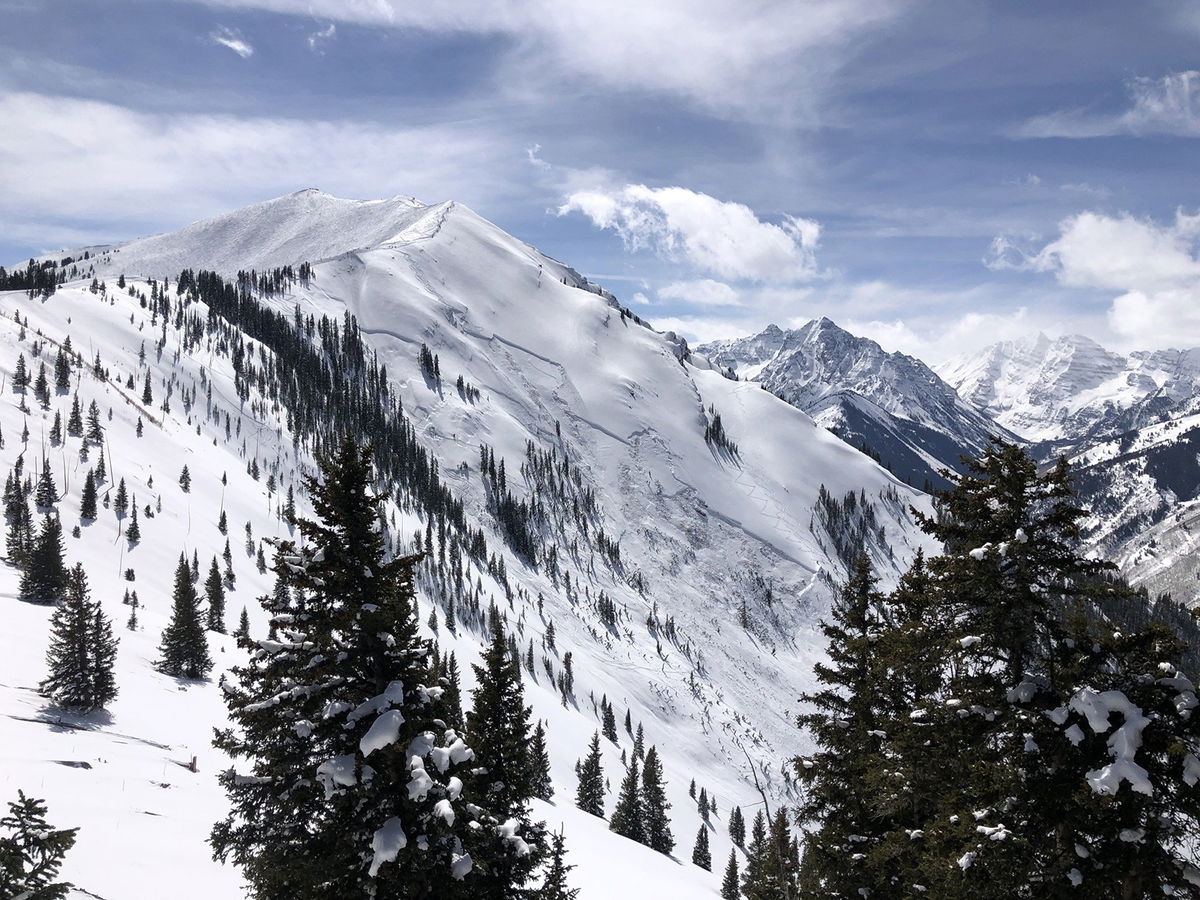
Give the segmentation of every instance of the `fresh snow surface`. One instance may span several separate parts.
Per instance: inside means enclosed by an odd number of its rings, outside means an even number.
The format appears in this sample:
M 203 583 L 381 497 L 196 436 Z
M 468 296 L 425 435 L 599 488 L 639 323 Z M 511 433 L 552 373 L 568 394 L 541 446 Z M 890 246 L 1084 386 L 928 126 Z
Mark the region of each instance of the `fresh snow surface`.
M 611 297 L 458 204 L 424 207 L 406 200 L 359 203 L 306 191 L 156 238 L 132 242 L 100 263 L 107 294 L 86 290 L 93 273 L 44 301 L 0 293 L 1 463 L 7 472 L 20 452 L 35 472 L 45 445 L 61 492 L 68 562 L 81 561 L 119 636 L 118 698 L 109 711 L 80 720 L 53 709 L 38 694 L 51 610 L 18 602 L 15 570 L 0 565 L 0 599 L 8 608 L 0 638 L 0 801 L 23 789 L 47 800 L 53 825 L 82 827 L 63 874 L 81 889 L 111 900 L 152 896 L 145 886 L 172 880 L 179 900 L 240 897 L 238 871 L 212 862 L 204 837 L 226 807 L 214 776 L 228 763 L 209 744 L 225 713 L 216 678 L 241 656 L 230 638 L 209 634 L 216 667 L 209 682 L 179 682 L 153 669 L 179 551 L 199 551 L 201 578 L 225 544 L 215 522 L 225 508 L 238 583 L 227 599 L 230 630 L 246 605 L 256 637 L 265 637 L 265 618 L 254 599 L 272 588 L 245 549 L 245 522 L 254 539 L 290 535 L 278 512 L 287 487 L 313 464 L 293 443 L 284 414 L 256 395 L 239 407 L 229 359 L 210 351 L 176 355 L 180 336 L 168 325 L 162 355 L 154 350 L 163 329 L 115 279 L 120 271 L 176 275 L 179 267 L 237 269 L 332 258 L 316 265 L 311 285 L 268 300 L 284 312 L 356 314 L 424 443 L 521 590 L 511 604 L 486 573 L 476 573 L 506 615 L 520 645 L 539 648 L 549 619 L 557 631 L 556 668 L 567 649 L 574 653 L 575 701 L 564 706 L 542 671 L 526 682 L 527 701 L 547 724 L 555 802 L 535 804 L 534 815 L 565 831 L 573 879 L 585 898 L 714 898 L 730 847 L 725 826 L 732 805 L 757 810 L 747 754 L 774 804 L 786 798 L 785 760 L 806 748 L 793 720 L 823 643 L 815 626 L 845 570 L 812 513 L 820 484 L 837 496 L 860 489 L 877 507 L 896 558 L 876 554 L 885 587 L 923 542 L 906 509 L 923 498 L 770 393 L 682 361 L 682 344 L 623 317 Z M 621 568 L 559 550 L 576 594 L 507 553 L 487 510 L 477 471 L 481 441 L 507 461 L 510 485 L 520 496 L 532 489 L 519 472 L 527 441 L 567 456 L 596 495 L 605 531 L 621 542 Z M 51 342 L 69 335 L 87 362 L 98 352 L 120 384 L 76 372 L 71 388 L 103 410 L 111 491 L 122 476 L 141 507 L 162 500 L 162 513 L 140 519 L 144 540 L 130 549 L 110 508 L 74 538 L 80 482 L 89 464 L 78 459 L 79 440 L 48 448 L 53 409 L 68 412 L 70 395 L 23 415 L 10 383 L 18 351 L 27 357 L 39 329 Z M 622 721 L 626 708 L 662 756 L 677 848 L 674 860 L 611 834 L 604 822 L 574 808 L 574 766 L 600 722 L 596 703 L 604 693 Z M 691 844 L 701 821 L 686 790 L 692 778 L 718 802 L 711 838 L 715 874 L 690 865 Z M 461 627 L 456 638 L 439 628 L 441 647 L 457 652 L 468 702 L 479 639 Z M 741 449 L 737 460 L 708 446 L 702 437 L 710 404 Z M 611 812 L 631 738 L 622 731 L 619 747 L 602 740 Z M 138 348 L 143 340 L 155 388 L 154 409 L 141 411 Z M 416 362 L 422 342 L 438 355 L 444 385 L 427 384 Z M 213 401 L 236 425 L 231 438 L 207 414 L 201 371 L 213 384 Z M 590 603 L 601 589 L 616 602 L 618 626 L 607 629 Z M 407 547 L 424 523 L 393 508 L 400 541 Z M 126 631 L 125 587 L 138 590 L 140 631 Z M 646 628 L 650 615 L 676 622 L 677 642 Z M 481 392 L 473 403 L 454 389 L 458 374 Z M 165 379 L 175 377 L 170 413 L 161 410 Z M 185 461 L 193 478 L 190 494 L 176 480 Z M 185 410 L 180 391 L 197 388 L 197 406 Z M 32 320 L 20 344 L 13 312 Z M 251 455 L 263 466 L 262 481 L 246 474 Z M 749 631 L 736 624 L 743 602 L 752 620 Z M 281 482 L 275 494 L 264 487 L 270 470 Z M 433 598 L 422 593 L 423 624 Z M 392 851 L 385 834 L 374 852 Z M 139 414 L 146 434 L 133 436 Z M 137 390 L 122 387 L 133 372 Z

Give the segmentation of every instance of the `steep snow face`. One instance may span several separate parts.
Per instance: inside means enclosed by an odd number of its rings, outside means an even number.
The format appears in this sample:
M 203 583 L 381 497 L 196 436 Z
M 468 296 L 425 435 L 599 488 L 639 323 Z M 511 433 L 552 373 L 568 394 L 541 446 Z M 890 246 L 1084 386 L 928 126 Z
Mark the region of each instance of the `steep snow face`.
M 986 444 L 989 434 L 1004 431 L 959 398 L 955 391 L 919 360 L 900 353 L 887 353 L 876 342 L 850 334 L 825 317 L 787 332 L 772 325 L 758 335 L 704 345 L 696 349 L 721 369 L 732 369 L 739 377 L 753 380 L 857 446 L 866 445 L 897 473 L 920 485 L 920 478 L 936 478 L 936 471 L 945 466 L 957 468 L 960 454 L 977 451 Z
M 804 749 L 793 718 L 823 644 L 816 625 L 846 567 L 815 507 L 822 484 L 836 498 L 852 491 L 873 503 L 894 555 L 868 542 L 886 586 L 923 541 L 906 511 L 925 500 L 772 393 L 687 362 L 684 345 L 638 324 L 607 294 L 459 205 L 390 207 L 295 194 L 161 237 L 150 248 L 98 260 L 108 291 L 88 291 L 92 273 L 44 301 L 0 293 L 4 384 L 10 386 L 17 353 L 70 336 L 86 362 L 98 352 L 111 373 L 102 380 L 77 369 L 71 389 L 104 413 L 110 477 L 101 494 L 123 476 L 139 503 L 163 510 L 141 521 L 143 540 L 131 549 L 111 508 L 71 537 L 86 462 L 75 438 L 49 450 L 56 472 L 70 479 L 63 508 L 68 562 L 83 561 L 96 593 L 119 627 L 130 612 L 120 601 L 126 585 L 139 591 L 139 632 L 125 632 L 117 663 L 122 695 L 109 713 L 64 727 L 34 689 L 42 676 L 48 611 L 15 602 L 16 571 L 0 566 L 0 593 L 16 610 L 0 633 L 0 778 L 5 800 L 23 786 L 48 799 L 54 824 L 84 826 L 64 875 L 99 897 L 140 897 L 144 883 L 175 883 L 181 900 L 237 895 L 240 876 L 210 859 L 204 835 L 226 807 L 214 775 L 228 763 L 208 744 L 224 713 L 215 679 L 241 656 L 228 638 L 209 635 L 217 669 L 208 683 L 180 683 L 152 669 L 179 551 L 197 551 L 202 567 L 225 546 L 215 522 L 226 509 L 238 586 L 228 605 L 231 627 L 245 604 L 257 637 L 266 632 L 256 598 L 272 587 L 244 543 L 291 532 L 280 518 L 281 494 L 313 465 L 288 428 L 288 412 L 249 383 L 242 403 L 230 359 L 215 341 L 186 351 L 174 321 L 155 320 L 136 295 L 151 290 L 123 264 L 138 257 L 144 270 L 175 279 L 174 267 L 237 269 L 315 262 L 312 281 L 264 301 L 289 314 L 355 315 L 424 444 L 507 570 L 511 592 L 469 562 L 466 581 L 499 606 L 519 644 L 540 654 L 525 687 L 536 718 L 547 719 L 555 804 L 537 804 L 535 814 L 565 831 L 582 898 L 716 897 L 721 877 L 631 844 L 573 807 L 574 765 L 597 726 L 601 695 L 641 724 L 663 759 L 680 861 L 701 822 L 686 788 L 693 777 L 720 805 L 711 836 L 714 861 L 730 853 L 724 819 L 732 805 L 757 803 L 747 759 L 775 798 L 789 793 L 787 758 Z M 558 571 L 532 566 L 506 548 L 477 469 L 483 442 L 505 463 L 517 499 L 550 498 L 529 453 L 554 453 L 579 475 L 576 499 L 594 496 L 597 513 L 589 522 L 620 546 L 618 561 L 598 555 L 566 502 L 557 504 L 537 539 L 558 552 Z M 8 386 L 0 400 L 0 464 L 8 471 L 20 453 L 32 469 L 57 410 L 66 418 L 69 393 L 25 414 Z M 467 698 L 480 644 L 467 628 L 448 634 L 443 620 L 436 637 L 458 655 Z M 394 540 L 402 550 L 426 527 L 419 512 L 390 508 Z M 574 656 L 575 697 L 564 706 L 541 663 L 560 669 L 567 650 Z M 603 767 L 615 790 L 632 739 L 622 731 L 618 747 L 605 742 Z M 332 232 L 276 211 L 311 203 L 319 220 L 353 208 Z M 430 577 L 422 578 L 421 622 L 445 602 Z M 706 442 L 705 431 L 717 413 L 737 450 Z M 437 355 L 441 381 L 426 377 L 417 359 L 422 343 Z M 155 402 L 143 408 L 139 392 L 148 371 Z M 176 480 L 185 461 L 193 478 L 189 493 Z M 257 482 L 247 471 L 252 456 L 263 469 Z M 130 278 L 126 291 L 114 287 L 119 272 Z M 23 337 L 12 316 L 31 319 Z M 544 642 L 553 621 L 556 647 Z M 240 233 L 249 259 L 238 259 Z M 602 616 L 602 595 L 615 612 Z
M 93 251 L 92 262 L 97 277 L 176 277 L 183 268 L 206 269 L 233 276 L 239 269 L 263 269 L 306 261 L 315 262 L 351 251 L 408 239 L 432 229 L 445 206 L 427 206 L 412 198 L 400 197 L 368 201 L 341 199 L 311 188 L 186 226 L 179 230 Z
M 1078 441 L 1086 438 L 1107 437 L 1138 423 L 1127 419 L 1157 413 L 1195 394 L 1200 376 L 1200 350 L 1140 351 L 1124 356 L 1109 351 L 1085 336 L 1073 335 L 1052 340 L 1041 334 L 1031 338 L 994 344 L 982 353 L 955 358 L 938 367 L 938 372 L 967 401 L 1028 441 Z

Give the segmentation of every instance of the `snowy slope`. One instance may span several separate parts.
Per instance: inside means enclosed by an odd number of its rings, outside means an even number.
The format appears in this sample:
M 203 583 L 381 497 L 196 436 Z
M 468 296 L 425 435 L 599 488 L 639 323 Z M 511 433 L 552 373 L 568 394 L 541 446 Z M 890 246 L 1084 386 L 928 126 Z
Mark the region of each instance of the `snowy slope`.
M 803 411 L 853 445 L 877 455 L 887 467 L 911 484 L 944 483 L 937 473 L 942 468 L 958 469 L 962 454 L 973 454 L 985 446 L 990 434 L 1013 436 L 967 403 L 921 361 L 905 354 L 885 352 L 876 342 L 850 334 L 825 317 L 788 332 L 772 325 L 759 334 L 700 346 L 696 349 L 719 367 L 763 385 L 767 390 Z
M 97 262 L 107 294 L 70 284 L 42 303 L 14 293 L 0 295 L 1 366 L 9 386 L 17 352 L 29 358 L 37 329 L 58 342 L 69 333 L 86 360 L 99 351 L 113 378 L 79 377 L 79 398 L 114 410 L 107 428 L 109 462 L 144 504 L 162 495 L 163 512 L 142 524 L 143 542 L 129 550 L 110 509 L 68 541 L 68 561 L 80 560 L 118 626 L 126 620 L 124 568 L 135 566 L 142 631 L 124 632 L 119 662 L 122 697 L 86 731 L 65 729 L 32 689 L 42 675 L 47 610 L 15 602 L 0 638 L 0 780 L 7 796 L 21 786 L 48 799 L 53 823 L 84 826 L 66 875 L 107 900 L 144 896 L 139 877 L 186 870 L 179 898 L 236 896 L 237 874 L 210 861 L 202 838 L 224 807 L 213 776 L 224 765 L 207 741 L 223 710 L 213 683 L 183 685 L 157 674 L 150 665 L 168 606 L 173 565 L 181 549 L 197 549 L 202 566 L 225 545 L 215 523 L 224 502 L 239 583 L 229 602 L 231 627 L 244 603 L 259 634 L 263 619 L 253 599 L 271 588 L 243 547 L 247 521 L 256 540 L 288 531 L 278 516 L 280 493 L 312 462 L 292 442 L 284 412 L 255 397 L 239 409 L 229 359 L 214 351 L 181 353 L 175 328 L 154 323 L 131 292 L 149 290 L 142 280 L 116 290 L 117 273 L 175 277 L 179 267 L 237 269 L 320 260 L 310 284 L 262 301 L 285 311 L 356 317 L 443 475 L 506 562 L 513 596 L 484 573 L 471 572 L 505 612 L 520 645 L 541 645 L 548 621 L 557 631 L 556 665 L 568 649 L 575 657 L 576 699 L 565 707 L 541 670 L 526 685 L 536 716 L 548 720 L 556 803 L 535 810 L 553 827 L 563 822 L 582 897 L 715 897 L 719 879 L 687 863 L 699 819 L 686 787 L 693 777 L 718 801 L 712 856 L 718 868 L 730 851 L 723 824 L 731 805 L 756 803 L 746 762 L 747 752 L 776 800 L 788 792 L 781 760 L 802 749 L 791 719 L 820 647 L 814 627 L 845 567 L 813 509 L 822 484 L 836 496 L 860 491 L 875 504 L 896 558 L 873 548 L 886 583 L 920 542 L 906 510 L 918 497 L 865 457 L 765 390 L 688 364 L 681 344 L 640 325 L 578 276 L 457 204 L 424 207 L 407 200 L 360 204 L 306 191 L 120 248 Z M 680 863 L 619 838 L 573 807 L 574 765 L 598 724 L 595 701 L 603 695 L 641 724 L 664 759 Z M 603 531 L 620 542 L 620 564 L 605 563 L 570 520 L 547 528 L 541 539 L 559 546 L 560 573 L 531 568 L 503 546 L 477 471 L 483 441 L 507 462 L 511 487 L 521 497 L 540 491 L 534 475 L 520 475 L 528 444 L 567 459 L 595 498 Z M 1 463 L 9 469 L 22 449 L 20 399 L 8 386 L 0 395 Z M 138 350 L 144 340 L 157 391 L 143 439 L 133 435 L 141 393 L 118 387 L 130 373 L 141 384 Z M 63 515 L 69 533 L 83 472 L 73 438 L 50 457 L 72 477 Z M 438 640 L 458 653 L 467 692 L 479 641 L 465 628 L 454 637 L 441 628 Z M 704 442 L 711 407 L 739 448 L 736 456 Z M 231 437 L 207 411 L 202 379 L 212 379 L 214 402 L 242 424 Z M 54 415 L 33 405 L 27 467 Z M 442 384 L 424 378 L 416 361 L 422 342 L 438 355 Z M 396 511 L 397 540 L 406 546 L 423 525 L 417 514 Z M 273 495 L 245 472 L 253 454 L 281 483 Z M 609 628 L 595 611 L 600 591 L 616 603 L 618 620 Z M 238 656 L 227 638 L 211 636 L 219 669 Z M 604 766 L 614 789 L 620 778 L 620 749 L 609 746 Z M 163 378 L 176 380 L 170 413 L 159 408 Z M 15 572 L 2 567 L 0 593 L 15 595 Z M 185 460 L 194 479 L 187 495 L 176 481 Z M 32 320 L 23 341 L 12 318 L 16 311 Z M 422 618 L 439 598 L 425 581 Z M 480 395 L 463 397 L 454 386 L 459 374 Z M 197 388 L 197 406 L 186 410 L 180 392 Z M 135 846 L 138 865 L 112 866 Z M 175 764 L 195 756 L 197 774 Z M 91 770 L 53 762 L 89 762 Z M 737 624 L 744 605 L 751 627 Z

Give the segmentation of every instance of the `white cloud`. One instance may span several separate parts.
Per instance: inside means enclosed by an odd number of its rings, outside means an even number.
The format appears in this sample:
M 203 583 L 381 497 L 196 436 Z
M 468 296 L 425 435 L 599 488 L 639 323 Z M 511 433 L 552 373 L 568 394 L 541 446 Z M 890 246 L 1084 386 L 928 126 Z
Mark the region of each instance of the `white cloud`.
M 324 46 L 335 39 L 336 35 L 336 25 L 331 22 L 326 28 L 313 32 L 308 36 L 307 41 L 310 50 L 319 54 L 324 54 Z
M 1053 274 L 1058 282 L 1067 287 L 1096 290 L 1112 295 L 1107 320 L 1115 335 L 1130 346 L 1155 347 L 1200 344 L 1200 214 L 1188 215 L 1179 211 L 1172 222 L 1163 224 L 1125 214 L 1110 215 L 1086 211 L 1060 222 L 1058 237 L 1032 252 L 1008 252 L 1001 264 L 1010 268 Z
M 749 5 L 738 0 L 444 0 L 206 0 L 211 6 L 256 8 L 300 16 L 390 28 L 504 36 L 512 49 L 508 59 L 538 83 L 570 76 L 620 89 L 669 93 L 718 114 L 765 119 L 785 115 L 798 120 L 815 120 L 817 99 L 869 34 L 896 20 L 913 0 L 787 0 Z
M 665 258 L 685 261 L 706 272 L 730 279 L 782 282 L 810 279 L 816 275 L 815 249 L 821 228 L 815 221 L 788 216 L 779 224 L 760 221 L 749 207 L 735 202 L 727 202 L 681 187 L 650 188 L 639 184 L 617 189 L 596 189 L 573 192 L 558 210 L 559 216 L 576 211 L 588 216 L 597 227 L 614 230 L 632 251 L 650 249 Z
M 758 332 L 767 324 L 767 320 L 760 317 L 746 317 L 740 318 L 685 315 L 677 316 L 654 317 L 650 320 L 653 327 L 660 331 L 673 331 L 682 336 L 693 345 L 712 341 L 739 337 Z
M 675 300 L 704 307 L 734 307 L 742 305 L 738 292 L 726 283 L 708 279 L 697 279 L 686 281 L 677 281 L 669 283 L 656 291 L 658 298 L 668 300 Z
M 1191 70 L 1166 75 L 1157 79 L 1135 77 L 1126 83 L 1130 104 L 1126 109 L 1116 114 L 1100 114 L 1084 110 L 1063 110 L 1035 117 L 1023 123 L 1015 132 L 1015 136 L 1031 138 L 1089 138 L 1122 135 L 1164 134 L 1188 137 L 1200 137 L 1200 71 Z
M 839 324 L 852 333 L 875 340 L 884 350 L 900 352 L 917 357 L 931 366 L 964 353 L 974 352 L 998 341 L 1018 339 L 1038 330 L 1058 330 L 1053 322 L 1038 321 L 1025 306 L 1012 311 L 995 313 L 972 311 L 955 315 L 951 313 L 931 321 L 928 317 L 915 321 L 897 319 L 890 321 L 874 319 L 868 320 L 848 319 Z
M 27 93 L 0 94 L 0 121 L 22 122 L 0 145 L 0 227 L 9 231 L 19 222 L 22 234 L 50 233 L 55 223 L 68 223 L 79 231 L 90 222 L 108 222 L 97 238 L 132 237 L 137 234 L 112 234 L 114 228 L 176 227 L 186 221 L 310 185 L 346 196 L 373 197 L 402 193 L 437 200 L 452 198 L 475 204 L 495 198 L 496 186 L 517 181 L 503 167 L 520 165 L 514 148 L 502 146 L 502 138 L 467 125 L 387 127 L 372 123 L 216 115 L 142 113 L 109 103 Z M 476 182 L 465 180 L 464 172 L 488 173 Z
M 239 31 L 223 26 L 219 26 L 216 30 L 209 34 L 209 39 L 215 43 L 231 50 L 244 59 L 248 58 L 254 54 L 254 48 L 243 37 Z

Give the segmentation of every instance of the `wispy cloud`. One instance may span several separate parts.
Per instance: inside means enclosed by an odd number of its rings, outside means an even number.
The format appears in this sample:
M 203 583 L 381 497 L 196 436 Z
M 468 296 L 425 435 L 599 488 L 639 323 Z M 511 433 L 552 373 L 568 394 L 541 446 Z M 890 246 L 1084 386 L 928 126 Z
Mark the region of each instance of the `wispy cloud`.
M 238 30 L 221 25 L 215 30 L 209 34 L 209 39 L 216 44 L 226 47 L 245 60 L 254 54 L 254 48 L 241 34 Z
M 1057 111 L 1032 118 L 1020 124 L 1013 136 L 1025 138 L 1090 138 L 1129 135 L 1163 134 L 1187 137 L 1200 137 L 1200 71 L 1190 70 L 1166 75 L 1157 79 L 1142 77 L 1133 78 L 1126 84 L 1130 105 L 1116 113 L 1099 113 L 1083 109 Z
M 728 284 L 710 279 L 697 279 L 695 280 L 670 282 L 656 291 L 659 298 L 666 300 L 675 300 L 685 303 L 703 307 L 737 307 L 743 305 L 738 292 Z
M 631 184 L 618 189 L 599 188 L 572 193 L 557 211 L 560 216 L 579 211 L 598 227 L 616 232 L 631 251 L 650 250 L 662 257 L 686 262 L 702 271 L 724 278 L 771 282 L 790 282 L 809 279 L 817 275 L 815 251 L 821 229 L 817 222 L 788 215 L 778 224 L 760 220 L 749 207 L 681 187 L 650 188 L 640 184 Z
M 336 37 L 336 25 L 331 22 L 324 28 L 311 33 L 307 36 L 307 43 L 310 50 L 318 54 L 323 54 L 325 45 L 333 41 Z

